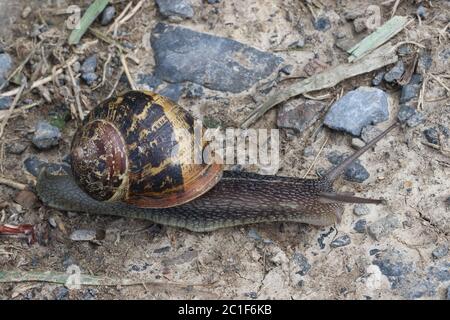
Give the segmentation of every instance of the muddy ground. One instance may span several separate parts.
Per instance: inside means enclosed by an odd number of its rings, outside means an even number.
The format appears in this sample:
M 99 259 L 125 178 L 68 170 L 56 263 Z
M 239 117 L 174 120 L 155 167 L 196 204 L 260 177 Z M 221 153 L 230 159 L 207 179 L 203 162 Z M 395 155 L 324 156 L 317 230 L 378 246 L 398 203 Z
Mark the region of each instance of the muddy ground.
M 147 221 L 61 212 L 36 203 L 31 209 L 16 203 L 17 190 L 0 184 L 0 224 L 35 224 L 38 242 L 29 246 L 24 239 L 0 238 L 0 269 L 7 270 L 66 272 L 68 266 L 76 265 L 86 274 L 116 278 L 128 278 L 146 283 L 129 286 L 85 286 L 78 290 L 66 290 L 63 285 L 39 282 L 0 283 L 0 298 L 5 299 L 194 299 L 208 298 L 260 299 L 446 299 L 450 283 L 450 263 L 448 253 L 435 258 L 432 253 L 436 248 L 449 246 L 450 206 L 446 200 L 450 195 L 450 175 L 449 140 L 442 139 L 441 150 L 425 144 L 424 129 L 440 126 L 450 128 L 450 95 L 449 60 L 441 54 L 449 45 L 447 28 L 450 17 L 450 3 L 446 1 L 423 1 L 427 16 L 419 22 L 416 13 L 420 1 L 400 1 L 396 14 L 410 17 L 413 21 L 392 42 L 413 41 L 426 47 L 434 63 L 422 75 L 428 79 L 423 89 L 423 104 L 421 108 L 426 120 L 416 127 L 396 129 L 360 159 L 371 176 L 361 184 L 340 179 L 335 185 L 337 190 L 354 192 L 358 195 L 386 199 L 386 205 L 370 206 L 370 213 L 362 217 L 353 214 L 353 205 L 347 205 L 341 224 L 324 228 L 292 223 L 276 223 L 238 227 L 202 234 L 153 224 Z M 293 64 L 292 76 L 308 77 L 304 68 L 314 56 L 329 68 L 346 61 L 347 54 L 336 46 L 336 35 L 344 33 L 355 42 L 369 33 L 354 33 L 352 21 L 344 20 L 344 12 L 366 7 L 379 1 L 311 1 L 310 8 L 302 1 L 237 1 L 223 0 L 213 5 L 201 0 L 192 0 L 195 16 L 175 23 L 198 31 L 231 38 L 264 51 L 273 52 L 284 59 L 283 65 Z M 82 39 L 81 46 L 71 47 L 65 43 L 70 31 L 63 25 L 68 15 L 55 15 L 57 7 L 52 1 L 39 5 L 34 2 L 1 0 L 0 7 L 5 14 L 0 23 L 4 51 L 10 54 L 16 67 L 31 49 L 33 27 L 47 23 L 45 50 L 54 50 L 65 59 L 75 53 L 82 59 L 94 53 L 98 54 L 100 71 L 109 53 L 117 51 L 89 33 Z M 48 120 L 52 112 L 65 101 L 51 91 L 52 101 L 43 103 L 10 120 L 1 139 L 1 175 L 18 182 L 33 184 L 33 179 L 24 169 L 23 161 L 34 154 L 42 160 L 61 162 L 67 153 L 78 121 L 68 121 L 63 128 L 60 145 L 47 151 L 40 151 L 33 147 L 30 139 L 38 120 Z M 309 130 L 297 134 L 281 131 L 281 166 L 278 175 L 302 177 L 307 171 L 326 138 L 329 139 L 309 176 L 313 179 L 315 169 L 332 167 L 325 156 L 333 150 L 351 153 L 351 136 L 322 127 L 316 136 L 313 132 L 323 120 L 322 116 Z M 206 89 L 202 98 L 181 97 L 179 103 L 197 116 L 213 119 L 225 127 L 236 127 L 264 96 L 257 90 L 267 79 L 238 95 Z M 132 19 L 120 27 L 120 41 L 132 44 L 140 64 L 129 61 L 130 74 L 136 80 L 139 74 L 150 74 L 155 64 L 151 48 L 145 42 L 156 23 L 164 20 L 153 0 L 147 0 Z M 94 90 L 82 82 L 80 86 L 84 109 L 89 110 L 110 93 L 117 79 L 120 62 L 116 57 L 111 73 L 104 85 Z M 354 223 L 362 218 L 369 224 L 394 214 L 401 224 L 377 240 L 366 232 L 359 233 L 354 230 Z M 325 101 L 328 105 L 339 95 L 362 85 L 370 86 L 376 71 L 343 82 L 333 88 L 310 94 L 316 96 L 329 94 Z M 95 242 L 72 241 L 68 236 L 76 229 L 105 230 L 105 239 Z M 382 130 L 397 117 L 400 88 L 395 85 L 384 85 L 383 89 L 391 95 L 390 120 L 376 126 Z M 276 128 L 276 107 L 255 124 L 254 128 Z M 328 30 L 320 31 L 314 28 L 312 12 L 317 16 L 327 16 L 331 25 Z M 28 146 L 21 155 L 8 153 L 6 146 L 13 142 Z M 333 249 L 329 243 L 343 235 L 349 235 L 351 244 Z M 302 50 L 279 51 L 300 38 L 307 39 Z M 42 94 L 35 90 L 23 97 L 19 105 L 42 99 Z M 382 22 L 389 20 L 394 0 L 381 6 Z M 117 87 L 116 93 L 129 89 L 126 77 Z M 120 13 L 128 1 L 115 1 L 116 11 Z M 34 9 L 25 19 L 20 16 L 27 5 Z M 48 75 L 56 61 L 49 59 Z M 279 83 L 279 88 L 291 83 L 294 79 Z M 49 223 L 50 217 L 58 223 L 54 229 Z M 27 76 L 32 73 L 31 64 L 26 65 Z M 150 285 L 148 281 L 160 281 L 161 285 Z M 87 1 L 80 4 L 83 9 L 89 5 Z M 12 84 L 3 91 L 18 87 Z M 246 169 L 259 172 L 255 166 Z M 171 281 L 182 285 L 169 285 Z M 436 75 L 444 85 L 435 80 Z

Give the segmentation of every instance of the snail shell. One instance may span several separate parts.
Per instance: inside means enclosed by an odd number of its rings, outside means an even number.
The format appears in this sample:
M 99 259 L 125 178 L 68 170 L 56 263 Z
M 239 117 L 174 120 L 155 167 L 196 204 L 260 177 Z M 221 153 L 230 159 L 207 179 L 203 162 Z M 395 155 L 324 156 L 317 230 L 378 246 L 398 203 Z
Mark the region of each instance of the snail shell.
M 121 201 L 144 208 L 162 208 L 180 205 L 198 197 L 212 188 L 222 178 L 223 166 L 216 163 L 210 164 L 204 163 L 196 164 L 191 161 L 194 148 L 194 119 L 188 112 L 169 100 L 157 94 L 147 91 L 130 91 L 121 96 L 104 101 L 94 108 L 75 133 L 71 147 L 72 172 L 76 182 L 85 192 L 95 199 L 103 201 Z M 203 148 L 208 144 L 201 142 Z M 185 136 L 187 131 L 190 137 Z

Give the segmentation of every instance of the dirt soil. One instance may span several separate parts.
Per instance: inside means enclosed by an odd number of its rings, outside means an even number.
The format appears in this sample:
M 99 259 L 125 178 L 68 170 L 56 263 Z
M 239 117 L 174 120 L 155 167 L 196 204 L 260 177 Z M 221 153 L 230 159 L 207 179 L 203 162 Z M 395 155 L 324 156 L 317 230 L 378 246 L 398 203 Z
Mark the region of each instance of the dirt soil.
M 431 68 L 422 74 L 427 80 L 423 88 L 423 104 L 420 111 L 425 115 L 425 121 L 417 126 L 396 129 L 360 159 L 371 177 L 362 183 L 353 183 L 341 179 L 334 185 L 338 191 L 354 192 L 360 196 L 386 199 L 386 205 L 370 206 L 370 214 L 360 217 L 353 214 L 353 205 L 346 205 L 341 224 L 332 227 L 322 228 L 292 223 L 277 223 L 243 226 L 206 233 L 195 233 L 139 220 L 62 212 L 37 204 L 29 208 L 17 203 L 18 190 L 0 184 L 0 224 L 34 224 L 38 242 L 29 246 L 24 239 L 0 237 L 0 270 L 47 271 L 65 272 L 70 265 L 77 265 L 84 274 L 117 278 L 129 278 L 144 283 L 130 286 L 85 286 L 77 290 L 66 290 L 62 284 L 31 282 L 0 284 L 0 299 L 201 299 L 220 298 L 245 299 L 445 299 L 450 282 L 449 253 L 438 259 L 431 254 L 438 246 L 448 246 L 450 233 L 450 206 L 446 200 L 450 195 L 450 144 L 442 143 L 440 150 L 425 144 L 424 129 L 440 126 L 450 128 L 449 58 L 442 58 L 443 49 L 449 48 L 447 25 L 450 20 L 449 1 L 423 1 L 427 17 L 419 22 L 416 13 L 420 1 L 401 1 L 396 14 L 410 17 L 413 21 L 392 42 L 413 41 L 428 48 L 433 62 Z M 174 23 L 202 32 L 231 38 L 264 51 L 273 52 L 284 59 L 283 65 L 293 64 L 292 76 L 307 77 L 304 67 L 315 57 L 327 68 L 345 62 L 347 54 L 336 46 L 336 37 L 343 33 L 355 43 L 368 33 L 355 34 L 352 21 L 344 20 L 344 12 L 378 5 L 379 1 L 343 1 L 253 0 L 244 2 L 223 0 L 211 6 L 206 1 L 191 0 L 195 13 L 193 18 Z M 0 12 L 7 12 L 12 21 L 0 20 L 2 47 L 13 59 L 15 67 L 26 58 L 33 41 L 32 33 L 37 26 L 47 25 L 42 55 L 47 55 L 47 67 L 39 78 L 51 74 L 52 66 L 76 53 L 82 60 L 95 52 L 99 60 L 97 73 L 100 77 L 109 52 L 113 56 L 109 73 L 104 85 L 96 89 L 81 83 L 82 108 L 89 110 L 108 95 L 113 88 L 121 65 L 114 47 L 87 33 L 78 46 L 68 46 L 66 40 L 70 32 L 64 25 L 67 15 L 57 13 L 57 1 L 0 1 Z M 34 184 L 33 177 L 25 172 L 23 161 L 33 155 L 48 162 L 60 162 L 67 154 L 78 121 L 74 119 L 65 124 L 59 146 L 47 151 L 38 151 L 30 141 L 38 120 L 46 120 L 65 101 L 51 82 L 46 85 L 51 99 L 10 120 L 0 142 L 0 175 L 21 183 Z M 297 135 L 281 130 L 281 167 L 277 175 L 302 177 L 313 162 L 326 137 L 329 139 L 309 176 L 314 179 L 316 169 L 332 167 L 325 156 L 331 151 L 352 152 L 351 136 L 319 126 L 323 116 L 310 129 Z M 198 117 L 213 119 L 225 127 L 236 127 L 265 96 L 258 91 L 263 82 L 238 95 L 205 89 L 202 98 L 181 97 L 179 103 Z M 155 63 L 147 40 L 154 25 L 163 20 L 153 0 L 147 0 L 133 18 L 119 27 L 118 41 L 132 45 L 139 63 L 128 60 L 131 75 L 136 81 L 139 74 L 151 73 Z M 353 228 L 357 219 L 366 219 L 368 225 L 389 215 L 395 215 L 401 223 L 395 230 L 376 240 L 366 232 L 358 233 Z M 339 96 L 361 85 L 370 86 L 376 71 L 343 82 L 333 88 L 310 94 L 314 96 L 329 94 L 325 101 L 328 105 Z M 395 120 L 399 107 L 400 87 L 384 85 L 391 98 L 390 120 L 376 126 L 382 130 Z M 105 231 L 104 239 L 97 241 L 72 241 L 68 236 L 78 228 Z M 254 128 L 276 128 L 276 107 L 255 124 Z M 312 11 L 317 17 L 326 16 L 331 24 L 330 30 L 321 31 L 314 29 Z M 22 154 L 10 154 L 5 147 L 13 141 L 28 146 Z M 42 99 L 42 91 L 34 90 L 22 97 L 21 105 Z M 40 51 L 25 67 L 26 76 L 31 77 L 41 58 Z M 329 243 L 343 235 L 349 235 L 351 244 L 333 249 Z M 307 40 L 302 50 L 281 50 L 301 37 Z M 389 20 L 394 0 L 381 6 L 382 22 Z M 61 1 L 63 9 L 73 3 L 87 9 L 89 1 Z M 116 89 L 116 93 L 130 89 L 124 77 Z M 114 1 L 119 14 L 129 1 Z M 27 5 L 34 9 L 25 19 L 20 16 Z M 278 88 L 298 80 L 294 79 L 278 83 Z M 400 262 L 395 264 L 395 257 L 383 259 L 383 253 L 391 257 L 396 254 Z M 256 172 L 265 170 L 252 166 L 244 169 Z M 95 27 L 106 32 L 107 28 L 96 22 Z M 436 269 L 444 272 L 432 278 Z M 49 219 L 56 222 L 56 227 L 50 226 Z M 148 281 L 158 281 L 163 284 L 153 285 Z M 2 92 L 18 87 L 11 85 Z

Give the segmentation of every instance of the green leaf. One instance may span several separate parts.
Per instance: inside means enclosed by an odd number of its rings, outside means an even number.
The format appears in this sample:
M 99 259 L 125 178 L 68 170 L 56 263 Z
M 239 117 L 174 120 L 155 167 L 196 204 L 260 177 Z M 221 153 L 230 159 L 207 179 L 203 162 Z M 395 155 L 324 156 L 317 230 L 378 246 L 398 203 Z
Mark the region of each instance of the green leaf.
M 68 41 L 69 44 L 78 44 L 81 38 L 85 33 L 97 17 L 105 8 L 109 2 L 109 0 L 97 0 L 90 5 L 81 19 L 79 25 L 79 27 L 73 30 L 70 35 Z

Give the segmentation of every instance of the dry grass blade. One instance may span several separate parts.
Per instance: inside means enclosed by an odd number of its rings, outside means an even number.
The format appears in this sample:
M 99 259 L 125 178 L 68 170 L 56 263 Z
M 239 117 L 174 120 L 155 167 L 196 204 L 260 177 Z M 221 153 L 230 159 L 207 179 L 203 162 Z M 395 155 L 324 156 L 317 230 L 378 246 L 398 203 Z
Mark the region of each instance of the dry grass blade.
M 133 89 L 131 90 L 136 90 L 136 86 L 128 68 L 127 61 L 126 63 L 126 58 L 121 52 L 120 54 L 120 59 L 124 69 L 126 75 L 131 88 Z
M 6 185 L 13 188 L 20 190 L 24 190 L 27 189 L 27 185 L 17 182 L 7 178 L 1 177 L 0 178 L 0 184 Z
M 317 162 L 318 159 L 325 146 L 329 139 L 329 137 L 327 136 L 324 142 L 319 150 L 319 151 L 313 161 L 309 168 L 307 170 L 303 177 L 303 179 L 307 177 L 309 173 L 313 168 Z
M 68 73 L 71 80 L 74 94 L 78 112 L 79 117 L 82 122 L 84 119 L 84 117 L 80 99 L 80 91 L 78 83 L 76 81 L 72 71 L 71 66 L 67 66 Z
M 130 1 L 125 7 L 123 11 L 121 13 L 115 20 L 113 24 L 108 28 L 107 33 L 109 33 L 114 30 L 114 34 L 116 34 L 118 26 L 117 28 L 117 26 L 118 22 L 126 15 L 128 11 L 131 7 L 132 5 L 132 1 Z

